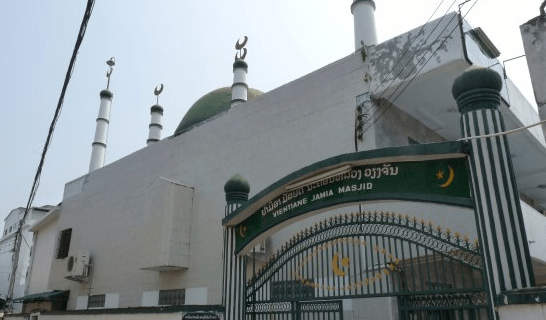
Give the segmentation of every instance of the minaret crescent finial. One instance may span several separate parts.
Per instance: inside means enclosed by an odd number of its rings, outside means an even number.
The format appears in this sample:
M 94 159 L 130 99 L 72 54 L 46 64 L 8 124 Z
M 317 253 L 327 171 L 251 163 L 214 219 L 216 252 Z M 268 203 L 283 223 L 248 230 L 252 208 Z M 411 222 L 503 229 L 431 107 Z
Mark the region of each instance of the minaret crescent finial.
M 162 84 L 158 85 L 154 90 L 154 94 L 156 97 L 156 104 L 158 104 L 158 100 L 159 96 L 162 92 L 164 88 L 164 85 Z
M 237 40 L 235 47 L 236 50 L 238 50 L 240 51 L 235 54 L 235 61 L 240 60 L 244 60 L 247 54 L 247 50 L 245 47 L 246 44 L 248 40 L 248 36 L 244 36 L 244 40 L 241 44 L 240 41 L 240 39 Z
M 113 67 L 115 64 L 115 59 L 116 58 L 112 57 L 105 63 L 109 66 L 109 70 L 107 72 L 106 76 L 108 80 L 107 83 L 107 89 L 109 89 L 110 77 L 113 71 Z

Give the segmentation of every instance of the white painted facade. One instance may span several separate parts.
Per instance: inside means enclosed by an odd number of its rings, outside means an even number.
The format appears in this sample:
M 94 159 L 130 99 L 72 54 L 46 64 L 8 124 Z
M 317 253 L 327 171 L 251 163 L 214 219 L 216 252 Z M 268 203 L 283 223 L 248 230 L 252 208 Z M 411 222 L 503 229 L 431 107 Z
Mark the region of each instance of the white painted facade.
M 22 225 L 21 229 L 22 241 L 19 252 L 19 258 L 18 260 L 13 291 L 13 298 L 23 297 L 27 293 L 28 280 L 31 264 L 31 252 L 33 248 L 33 233 L 29 227 L 37 220 L 44 216 L 51 209 L 51 205 L 43 207 L 35 207 L 30 209 L 26 219 L 24 219 L 25 208 L 20 207 L 11 211 L 4 221 L 4 227 L 2 233 L 2 237 L 0 240 L 0 298 L 5 299 L 9 294 L 9 285 L 13 264 L 12 260 L 14 255 L 16 234 L 20 224 Z M 14 304 L 14 310 L 21 310 L 21 304 Z
M 29 273 L 29 277 L 33 280 L 29 282 L 27 292 L 33 293 L 44 292 L 48 291 L 48 283 L 52 259 L 56 256 L 54 251 L 57 245 L 58 237 L 58 230 L 56 227 L 57 220 L 60 212 L 59 207 L 56 207 L 51 210 L 43 217 L 37 221 L 31 226 L 30 231 L 35 233 L 34 241 L 35 243 L 32 252 L 32 267 Z M 35 231 L 40 230 L 40 232 Z
M 450 91 L 454 78 L 473 64 L 478 65 L 487 59 L 479 50 L 479 44 L 470 38 L 463 43 L 457 19 L 433 21 L 421 34 L 416 29 L 368 49 L 366 59 L 359 53 L 351 54 L 320 69 L 198 124 L 178 136 L 171 136 L 66 184 L 63 201 L 58 212 L 48 220 L 34 225 L 37 243 L 29 294 L 50 290 L 70 290 L 68 310 L 87 310 L 89 295 L 105 295 L 105 308 L 153 307 L 159 305 L 160 290 L 185 289 L 185 305 L 221 305 L 223 231 L 221 221 L 224 216 L 225 197 L 222 185 L 238 172 L 250 182 L 250 197 L 292 172 L 323 159 L 355 151 L 355 113 L 357 97 L 369 92 L 377 100 L 368 110 L 371 114 L 388 105 L 389 111 L 373 125 L 364 125 L 365 135 L 356 144 L 359 151 L 386 147 L 408 145 L 411 140 L 426 143 L 460 139 L 459 115 Z M 518 185 L 535 206 L 523 205 L 529 239 L 542 242 L 531 248 L 531 254 L 539 264 L 544 264 L 544 235 L 527 223 L 538 226 L 546 224 L 546 218 L 537 211 L 546 201 L 546 192 L 537 189 L 529 170 L 542 170 L 546 163 L 546 152 L 543 133 L 528 129 L 520 136 L 510 136 Z M 396 201 L 363 203 L 363 210 L 381 210 L 408 213 L 475 238 L 477 234 L 473 210 L 440 205 Z M 393 89 L 400 84 L 407 84 L 416 75 L 410 70 L 398 74 L 389 69 L 412 38 L 424 39 L 428 33 L 435 32 L 434 23 L 442 23 L 452 28 L 434 35 L 446 41 L 436 43 L 440 48 L 428 65 L 421 62 L 428 53 L 417 50 L 418 40 L 406 62 L 422 68 L 420 74 L 403 93 L 397 96 Z M 89 279 L 80 283 L 66 279 L 68 258 L 57 258 L 59 232 L 72 228 L 70 251 L 83 250 L 91 254 Z M 504 92 L 502 108 L 509 129 L 538 118 L 519 94 Z M 376 312 L 388 319 L 396 318 L 396 305 L 391 298 L 379 298 L 379 302 L 345 303 L 346 319 L 363 319 L 366 305 L 373 304 Z M 331 213 L 356 211 L 354 206 L 325 213 L 302 221 L 272 236 L 268 250 L 275 250 L 294 232 Z M 106 319 L 103 315 L 80 314 L 77 319 Z M 66 319 L 70 318 L 43 314 L 39 319 Z M 172 319 L 172 315 L 160 314 L 153 319 Z M 474 50 L 467 56 L 464 50 Z M 530 156 L 536 162 L 529 165 Z M 107 319 L 119 319 L 111 314 Z

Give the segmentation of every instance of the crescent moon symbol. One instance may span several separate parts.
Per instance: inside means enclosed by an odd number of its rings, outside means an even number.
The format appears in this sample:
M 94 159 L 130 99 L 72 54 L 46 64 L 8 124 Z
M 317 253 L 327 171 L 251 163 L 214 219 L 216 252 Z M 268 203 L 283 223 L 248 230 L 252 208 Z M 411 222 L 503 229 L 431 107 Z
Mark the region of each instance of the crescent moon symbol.
M 454 179 L 454 171 L 452 167 L 448 165 L 449 171 L 449 175 L 447 181 L 444 183 L 439 185 L 439 187 L 444 188 L 445 188 L 451 185 Z
M 239 40 L 238 38 L 236 45 L 235 44 L 235 49 L 238 50 L 242 49 L 246 44 L 248 40 L 248 37 L 246 36 L 244 36 L 244 40 L 242 44 L 239 43 L 240 38 Z
M 332 268 L 334 273 L 339 276 L 345 276 L 346 274 L 344 271 L 340 270 L 338 263 L 338 254 L 336 253 L 333 258 L 332 263 Z M 342 259 L 342 266 L 347 267 L 349 266 L 349 258 L 346 258 Z
M 242 238 L 246 237 L 247 233 L 247 227 L 245 226 L 240 226 L 239 229 L 239 234 Z
M 154 94 L 157 96 L 162 92 L 164 87 L 163 84 L 161 84 L 157 86 L 154 90 Z

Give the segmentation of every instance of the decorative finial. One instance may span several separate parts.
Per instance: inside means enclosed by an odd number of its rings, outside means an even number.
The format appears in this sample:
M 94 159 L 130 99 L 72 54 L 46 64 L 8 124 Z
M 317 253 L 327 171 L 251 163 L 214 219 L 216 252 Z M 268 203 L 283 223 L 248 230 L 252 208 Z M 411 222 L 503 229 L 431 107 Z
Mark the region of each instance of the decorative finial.
M 235 44 L 235 49 L 240 51 L 235 55 L 235 61 L 240 60 L 244 60 L 247 54 L 247 50 L 248 49 L 244 48 L 248 40 L 248 36 L 244 36 L 244 40 L 242 44 L 238 41 L 241 39 L 238 39 L 236 45 Z
M 164 86 L 165 85 L 161 84 L 159 85 L 154 89 L 154 93 L 156 96 L 156 104 L 158 104 L 158 100 L 159 96 L 162 92 L 164 88 Z
M 111 76 L 113 69 L 114 64 L 115 66 L 115 59 L 116 58 L 112 57 L 105 63 L 109 66 L 109 71 L 107 71 L 106 77 L 108 78 L 107 85 L 107 89 L 109 89 L 110 76 Z

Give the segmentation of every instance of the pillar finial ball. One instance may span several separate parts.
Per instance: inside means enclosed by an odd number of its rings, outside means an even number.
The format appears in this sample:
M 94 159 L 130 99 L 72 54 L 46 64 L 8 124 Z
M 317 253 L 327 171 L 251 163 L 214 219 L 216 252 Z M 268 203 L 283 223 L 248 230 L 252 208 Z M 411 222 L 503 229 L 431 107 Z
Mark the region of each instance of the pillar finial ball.
M 243 192 L 248 194 L 250 190 L 249 182 L 238 173 L 233 176 L 225 183 L 224 188 L 225 193 L 238 192 Z
M 500 92 L 503 84 L 501 76 L 496 72 L 490 69 L 486 68 L 473 68 L 464 72 L 456 78 L 452 86 L 452 96 L 456 99 L 462 94 L 469 91 L 476 89 L 491 89 Z

